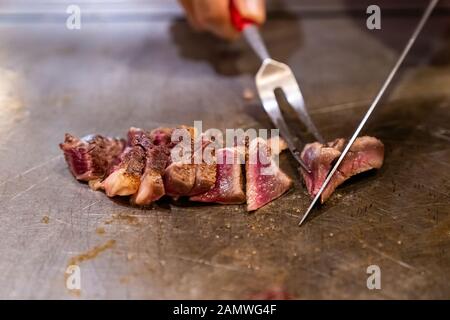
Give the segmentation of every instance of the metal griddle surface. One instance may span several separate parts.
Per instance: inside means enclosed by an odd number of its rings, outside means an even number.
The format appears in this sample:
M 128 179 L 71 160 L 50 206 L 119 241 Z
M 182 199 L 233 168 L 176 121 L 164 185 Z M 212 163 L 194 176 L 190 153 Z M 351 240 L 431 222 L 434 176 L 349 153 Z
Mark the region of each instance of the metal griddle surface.
M 341 187 L 327 204 L 316 210 L 304 227 L 298 229 L 297 222 L 309 202 L 294 162 L 287 153 L 281 157 L 282 168 L 295 180 L 295 189 L 253 214 L 246 213 L 244 206 L 197 205 L 192 203 L 163 201 L 148 209 L 131 208 L 125 201 L 108 199 L 102 192 L 93 192 L 71 176 L 58 148 L 65 132 L 81 135 L 96 133 L 124 136 L 129 126 L 151 128 L 162 125 L 191 124 L 195 120 L 203 120 L 205 128 L 268 128 L 270 124 L 257 100 L 243 101 L 243 88 L 253 88 L 252 77 L 259 64 L 244 43 L 229 45 L 205 35 L 192 34 L 184 22 L 169 17 L 135 22 L 87 22 L 80 31 L 70 32 L 57 22 L 36 24 L 0 23 L 0 298 L 247 298 L 257 293 L 278 288 L 295 298 L 450 298 L 450 59 L 449 16 L 441 13 L 433 17 L 413 51 L 389 98 L 372 119 L 365 133 L 379 137 L 386 145 L 385 165 L 381 170 L 357 178 Z M 274 16 L 262 31 L 275 58 L 289 63 L 297 75 L 313 117 L 327 139 L 349 136 L 384 79 L 419 16 L 393 14 L 385 16 L 382 31 L 368 32 L 364 20 L 344 14 L 333 15 L 317 14 L 301 17 L 286 14 Z M 80 263 L 82 288 L 77 296 L 65 289 L 65 270 L 71 258 L 108 242 L 115 239 L 115 245 Z M 373 263 L 381 267 L 382 290 L 368 290 L 366 268 Z

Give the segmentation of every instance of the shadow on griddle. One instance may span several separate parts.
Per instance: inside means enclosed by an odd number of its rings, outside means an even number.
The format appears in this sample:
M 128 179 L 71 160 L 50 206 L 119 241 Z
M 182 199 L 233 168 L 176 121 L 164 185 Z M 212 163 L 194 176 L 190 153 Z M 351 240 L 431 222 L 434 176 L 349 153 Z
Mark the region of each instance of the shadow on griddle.
M 335 190 L 337 191 L 341 190 L 346 192 L 353 190 L 357 190 L 361 188 L 366 184 L 370 184 L 374 180 L 380 175 L 380 170 L 383 170 L 383 167 L 379 169 L 372 169 L 368 171 L 364 172 L 358 174 L 353 176 L 347 180 L 341 185 Z
M 379 178 L 380 172 L 383 168 L 377 170 L 373 169 L 366 172 L 361 173 L 350 178 L 337 188 L 328 200 L 323 204 L 317 204 L 315 210 L 313 210 L 308 218 L 306 223 L 315 219 L 328 212 L 328 210 L 331 210 L 337 206 L 341 205 L 344 202 L 336 195 L 340 193 L 343 196 L 351 194 L 353 190 L 357 191 L 362 189 L 366 185 L 371 184 L 375 179 Z
M 145 206 L 141 206 L 135 205 L 130 202 L 130 197 L 116 197 L 110 198 L 114 203 L 123 207 L 143 210 L 143 211 L 156 209 L 161 210 L 167 211 L 171 211 L 173 205 L 181 208 L 198 207 L 209 207 L 217 205 L 213 203 L 206 203 L 189 201 L 188 197 L 181 197 L 177 200 L 174 199 L 168 196 L 164 196 L 164 197 L 157 201 L 149 205 Z
M 114 197 L 109 199 L 119 206 L 130 208 L 137 209 L 145 211 L 149 211 L 154 209 L 158 209 L 166 211 L 170 211 L 171 209 L 170 204 L 170 200 L 165 198 L 165 197 L 162 199 L 149 205 L 145 206 L 141 206 L 135 205 L 130 202 L 130 197 Z
M 249 74 L 254 75 L 260 67 L 261 63 L 249 46 L 243 39 L 231 42 L 220 39 L 208 33 L 200 33 L 193 30 L 184 19 L 177 19 L 172 22 L 170 30 L 173 40 L 179 49 L 180 55 L 188 60 L 208 62 L 218 74 L 228 76 L 235 76 L 243 74 Z M 280 8 L 277 12 L 269 14 L 267 23 L 261 27 L 261 33 L 274 59 L 282 61 L 287 61 L 292 54 L 302 45 L 302 38 L 301 29 L 299 25 L 300 21 L 297 16 Z

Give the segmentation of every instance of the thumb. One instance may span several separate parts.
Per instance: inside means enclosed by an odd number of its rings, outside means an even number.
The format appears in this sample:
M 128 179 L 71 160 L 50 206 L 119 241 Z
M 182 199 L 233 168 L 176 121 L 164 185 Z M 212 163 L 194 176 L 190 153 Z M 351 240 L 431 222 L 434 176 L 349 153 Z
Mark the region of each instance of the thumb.
M 243 17 L 254 21 L 258 24 L 263 24 L 266 19 L 266 9 L 265 0 L 230 0 L 233 1 L 237 9 L 242 16 Z

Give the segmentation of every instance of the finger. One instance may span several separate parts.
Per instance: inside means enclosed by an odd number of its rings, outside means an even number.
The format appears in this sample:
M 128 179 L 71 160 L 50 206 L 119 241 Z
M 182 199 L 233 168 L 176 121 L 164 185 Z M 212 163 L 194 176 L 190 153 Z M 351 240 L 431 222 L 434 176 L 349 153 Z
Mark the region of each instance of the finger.
M 193 4 L 194 4 L 195 15 L 201 27 L 221 37 L 229 39 L 233 39 L 238 38 L 239 34 L 232 25 L 231 21 L 229 5 L 231 0 L 195 0 Z
M 202 28 L 196 17 L 195 13 L 194 2 L 197 0 L 178 0 L 181 5 L 184 9 L 185 10 L 188 21 L 193 28 L 201 32 Z
M 230 0 L 233 1 L 240 14 L 245 18 L 249 19 L 259 24 L 263 24 L 266 19 L 266 11 L 265 0 Z

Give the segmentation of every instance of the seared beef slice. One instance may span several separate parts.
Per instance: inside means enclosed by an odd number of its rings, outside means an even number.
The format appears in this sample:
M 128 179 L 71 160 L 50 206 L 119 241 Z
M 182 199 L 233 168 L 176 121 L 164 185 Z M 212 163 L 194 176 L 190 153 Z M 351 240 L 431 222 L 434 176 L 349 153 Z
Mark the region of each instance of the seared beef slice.
M 179 129 L 186 129 L 191 138 L 190 152 L 191 156 L 190 161 L 172 162 L 166 169 L 164 175 L 164 183 L 167 194 L 176 198 L 180 196 L 192 196 L 203 193 L 211 189 L 215 185 L 216 169 L 215 164 L 208 164 L 204 162 L 198 164 L 194 162 L 196 152 L 202 153 L 204 149 L 210 142 L 204 137 L 200 137 L 199 144 L 198 145 L 194 143 L 194 128 L 186 127 L 182 127 Z
M 205 158 L 202 157 L 202 163 L 195 165 L 195 180 L 194 185 L 190 192 L 189 191 L 189 196 L 193 196 L 197 195 L 202 194 L 210 190 L 215 186 L 216 178 L 216 165 L 214 150 L 207 150 L 211 152 L 210 153 L 211 163 L 210 164 L 205 161 Z M 202 140 L 201 147 L 200 145 L 202 155 L 211 142 L 207 139 L 203 137 Z
M 121 160 L 114 170 L 102 183 L 106 193 L 110 197 L 131 195 L 137 192 L 140 184 L 140 180 L 145 164 L 145 153 L 143 149 L 138 146 L 133 147 L 128 147 L 121 156 Z
M 66 133 L 64 143 L 60 143 L 60 149 L 64 152 L 64 156 L 71 172 L 77 180 L 89 181 L 103 178 L 111 166 L 117 161 L 125 146 L 125 141 L 121 139 L 117 139 L 105 137 L 98 135 L 90 135 L 80 139 L 71 135 Z
M 150 146 L 149 138 L 143 130 L 135 128 L 130 128 L 128 135 L 128 146 L 121 156 L 119 164 L 114 167 L 112 172 L 102 183 L 106 193 L 109 197 L 118 196 L 127 196 L 135 193 L 139 190 L 141 176 L 144 170 L 146 162 L 146 151 L 144 146 Z
M 98 135 L 79 139 L 67 134 L 65 142 L 60 145 L 72 173 L 77 179 L 87 181 L 93 189 L 104 189 L 108 197 L 132 195 L 131 202 L 140 205 L 146 205 L 161 198 L 165 194 L 175 197 L 188 196 L 194 201 L 229 204 L 249 203 L 248 210 L 255 210 L 284 193 L 291 186 L 291 181 L 272 160 L 271 154 L 277 154 L 287 147 L 281 138 L 266 140 L 260 139 L 250 144 L 251 154 L 260 147 L 271 160 L 267 163 L 259 160 L 253 165 L 247 165 L 248 193 L 250 197 L 246 197 L 244 186 L 244 167 L 239 160 L 246 150 L 246 146 L 214 150 L 210 149 L 212 162 L 194 163 L 195 155 L 187 162 L 173 162 L 171 151 L 180 141 L 171 142 L 173 128 L 159 128 L 150 132 L 137 128 L 130 128 L 127 141 L 102 137 Z M 204 152 L 211 141 L 202 135 L 200 145 L 191 142 L 191 149 L 197 148 Z M 271 169 L 274 175 L 265 175 L 266 169 Z M 189 132 L 193 137 L 193 128 L 185 127 Z
M 161 198 L 165 194 L 165 190 L 162 176 L 163 174 L 169 159 L 169 149 L 163 146 L 155 146 L 147 151 L 146 156 L 146 164 L 144 173 L 141 178 L 141 182 L 138 191 L 135 195 L 132 200 L 136 205 L 147 205 Z
M 165 170 L 163 178 L 164 178 L 164 185 L 167 195 L 177 198 L 180 196 L 188 195 L 192 189 L 194 185 L 195 181 L 195 166 L 192 159 L 189 160 L 192 162 L 186 161 L 175 161 L 170 156 L 170 163 Z M 191 140 L 189 146 L 190 150 L 186 150 L 182 149 L 178 150 L 181 152 L 180 156 L 183 156 L 184 151 L 185 153 L 190 151 L 192 155 L 193 147 L 194 132 L 193 128 L 187 127 L 181 127 L 177 130 L 186 130 L 186 134 L 185 138 L 189 137 Z M 174 147 L 179 145 L 180 141 L 174 141 Z
M 247 161 L 246 162 L 246 183 L 247 205 L 247 210 L 250 211 L 256 210 L 279 197 L 292 187 L 292 180 L 280 169 L 272 158 L 270 148 L 265 140 L 260 138 L 258 138 L 251 141 L 249 145 Z
M 301 154 L 301 157 L 305 163 L 310 168 L 311 172 L 310 175 L 303 170 L 301 170 L 308 191 L 313 198 L 319 191 L 322 184 L 326 178 L 334 162 L 340 155 L 342 150 L 332 147 L 333 143 L 331 143 L 324 145 L 318 142 L 314 142 L 306 145 Z M 341 145 L 341 143 L 336 141 L 336 145 Z M 345 139 L 338 139 L 343 141 Z
M 335 174 L 321 196 L 321 203 L 324 203 L 331 195 L 337 187 L 352 176 L 372 169 L 378 169 L 382 167 L 384 156 L 384 146 L 381 141 L 373 137 L 364 136 L 357 138 Z M 305 146 L 301 155 L 304 162 L 308 165 L 312 172 L 309 174 L 303 170 L 301 170 L 308 191 L 312 198 L 317 194 L 331 169 L 333 164 L 340 155 L 345 143 L 345 139 L 338 139 L 333 142 L 323 145 L 316 142 Z
M 132 198 L 132 202 L 138 205 L 147 205 L 161 198 L 165 194 L 165 190 L 162 176 L 168 163 L 170 158 L 171 136 L 171 129 L 158 128 L 149 133 L 146 134 L 147 139 L 140 138 L 141 141 L 145 139 L 144 143 L 138 143 L 142 146 L 146 146 L 144 148 L 146 152 L 146 163 L 144 172 L 141 178 L 141 182 L 138 191 Z
M 237 204 L 244 203 L 246 199 L 243 187 L 242 165 L 238 161 L 238 152 L 236 148 L 226 148 L 217 150 L 216 155 L 217 163 L 215 173 L 215 184 L 210 190 L 205 193 L 195 196 L 190 197 L 191 202 L 192 201 L 227 204 Z M 213 170 L 209 173 L 212 174 Z

